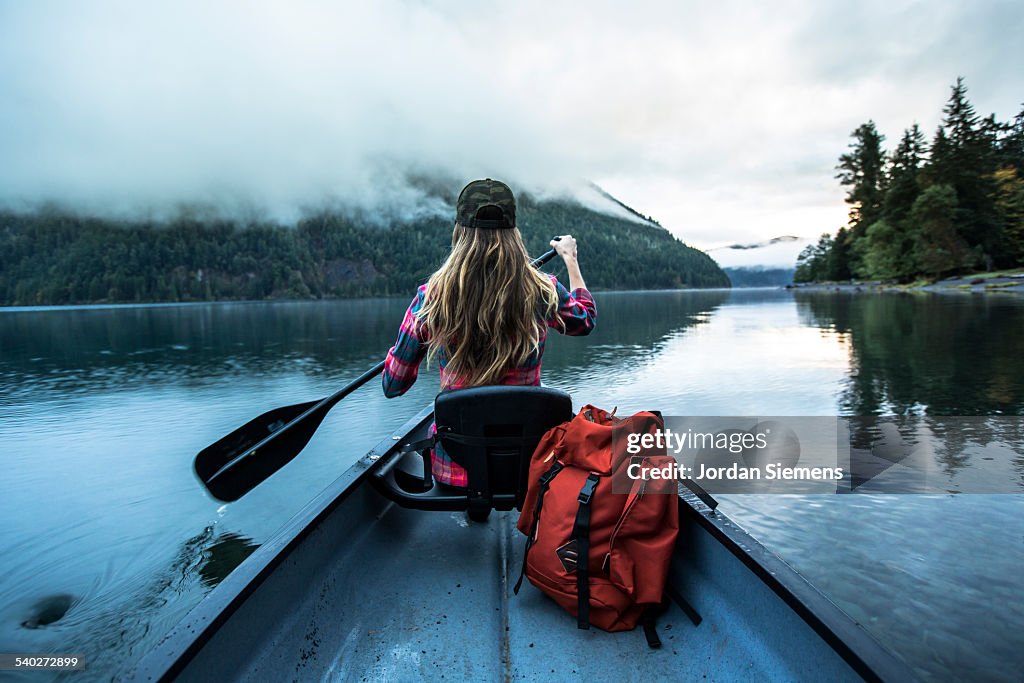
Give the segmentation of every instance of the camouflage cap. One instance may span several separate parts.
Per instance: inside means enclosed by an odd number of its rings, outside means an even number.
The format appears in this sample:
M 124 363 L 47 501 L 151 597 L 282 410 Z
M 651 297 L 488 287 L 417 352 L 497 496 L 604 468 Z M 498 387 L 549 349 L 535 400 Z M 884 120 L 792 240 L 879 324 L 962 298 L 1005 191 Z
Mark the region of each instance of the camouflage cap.
M 489 178 L 482 180 L 475 180 L 466 185 L 461 192 L 457 201 L 457 222 L 465 227 L 489 229 L 510 229 L 516 227 L 516 207 L 514 195 L 506 184 Z

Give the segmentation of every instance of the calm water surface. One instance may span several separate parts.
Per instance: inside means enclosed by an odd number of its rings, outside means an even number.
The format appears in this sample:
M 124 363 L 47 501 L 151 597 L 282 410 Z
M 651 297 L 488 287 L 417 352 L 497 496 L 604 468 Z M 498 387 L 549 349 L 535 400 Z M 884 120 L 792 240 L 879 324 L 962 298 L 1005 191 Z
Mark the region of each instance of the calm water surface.
M 380 359 L 392 342 L 407 300 L 375 299 L 333 302 L 259 303 L 0 311 L 0 548 L 0 652 L 79 652 L 88 656 L 89 672 L 69 678 L 109 679 L 126 670 L 236 565 L 387 432 L 417 412 L 438 390 L 436 371 L 428 371 L 405 397 L 386 401 L 376 385 L 366 387 L 334 409 L 302 455 L 242 500 L 225 507 L 207 496 L 190 473 L 195 452 L 265 409 L 327 395 Z M 1011 295 L 963 296 L 738 291 L 598 294 L 599 326 L 589 339 L 551 339 L 544 361 L 544 383 L 570 391 L 577 405 L 589 402 L 629 412 L 653 407 L 671 415 L 1022 415 L 1024 409 L 1024 300 Z M 1024 667 L 1024 494 L 978 495 L 730 496 L 723 508 L 927 678 L 1013 680 Z M 1024 492 L 1024 455 L 1017 453 L 1008 487 Z M 967 457 L 942 464 L 951 481 L 972 464 Z

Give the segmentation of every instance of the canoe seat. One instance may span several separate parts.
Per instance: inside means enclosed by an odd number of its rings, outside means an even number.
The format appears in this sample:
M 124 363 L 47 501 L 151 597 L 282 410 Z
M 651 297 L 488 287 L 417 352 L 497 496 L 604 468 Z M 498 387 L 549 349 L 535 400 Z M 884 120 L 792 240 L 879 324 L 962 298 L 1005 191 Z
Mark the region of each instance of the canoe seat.
M 547 430 L 572 418 L 572 398 L 563 391 L 546 387 L 501 385 L 470 388 L 441 393 L 434 399 L 435 436 L 399 444 L 385 456 L 373 476 L 374 485 L 380 492 L 403 507 L 430 510 L 468 510 L 472 518 L 484 518 L 491 509 L 508 510 L 521 508 L 526 492 L 530 459 L 541 437 Z M 430 450 L 438 442 L 451 459 L 467 470 L 468 485 L 465 489 L 446 486 L 434 481 L 431 475 Z

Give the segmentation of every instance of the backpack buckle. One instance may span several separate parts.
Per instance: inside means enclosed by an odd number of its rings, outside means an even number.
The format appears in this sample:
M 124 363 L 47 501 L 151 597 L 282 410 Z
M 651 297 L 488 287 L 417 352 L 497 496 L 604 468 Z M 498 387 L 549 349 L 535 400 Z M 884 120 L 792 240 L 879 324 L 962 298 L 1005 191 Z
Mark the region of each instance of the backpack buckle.
M 594 493 L 599 480 L 599 476 L 592 473 L 588 477 L 578 496 L 578 502 L 583 505 L 589 504 Z
M 538 482 L 543 486 L 547 486 L 553 479 L 564 467 L 561 462 L 556 461 L 547 472 L 546 472 L 539 478 Z

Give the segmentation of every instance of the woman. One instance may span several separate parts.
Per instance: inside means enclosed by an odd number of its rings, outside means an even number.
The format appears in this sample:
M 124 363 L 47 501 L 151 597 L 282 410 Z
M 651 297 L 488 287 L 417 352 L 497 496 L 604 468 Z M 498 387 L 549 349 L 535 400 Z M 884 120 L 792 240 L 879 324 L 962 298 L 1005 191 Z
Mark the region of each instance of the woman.
M 533 269 L 515 220 L 515 199 L 506 184 L 488 179 L 470 182 L 459 195 L 451 252 L 444 263 L 417 292 L 404 317 L 396 344 L 387 354 L 382 386 L 388 398 L 401 395 L 415 382 L 422 359 L 438 358 L 442 391 L 485 385 L 539 385 L 541 363 L 548 326 L 566 335 L 588 335 L 594 328 L 597 309 L 583 279 L 577 260 L 576 241 L 568 234 L 550 243 L 567 265 L 571 293 L 554 277 Z M 446 485 L 466 487 L 466 472 L 438 447 L 433 454 L 432 467 L 434 479 Z

